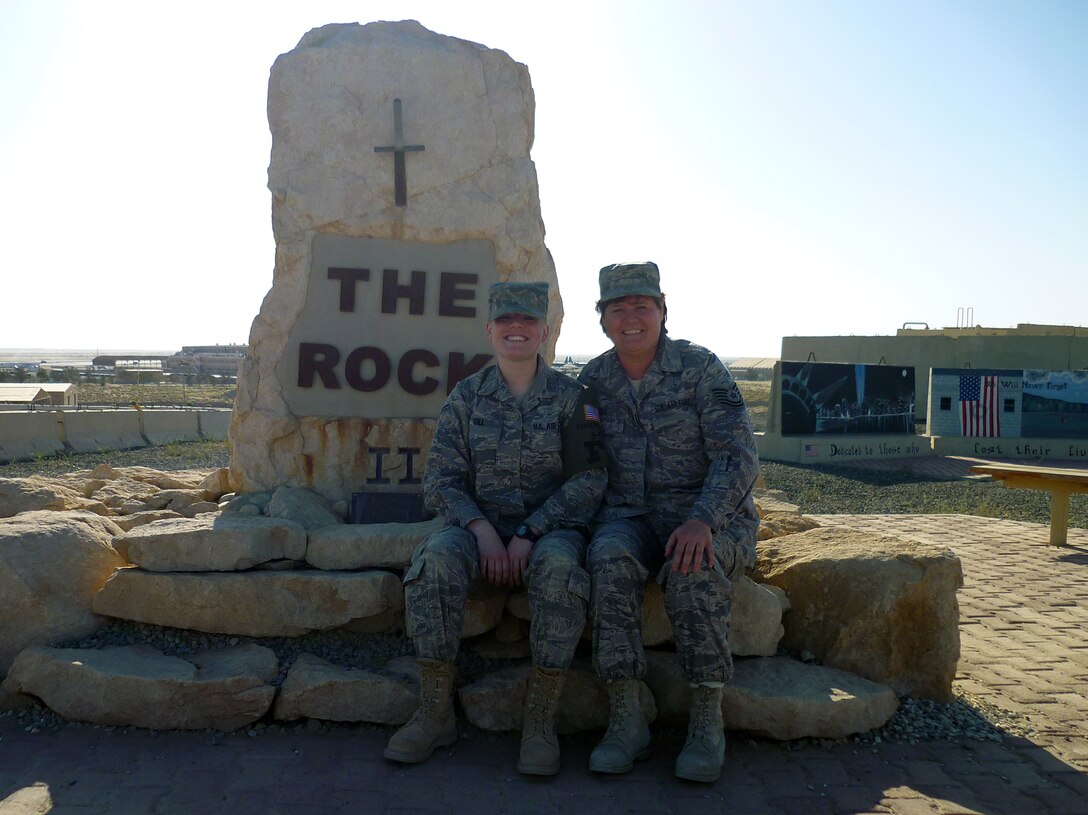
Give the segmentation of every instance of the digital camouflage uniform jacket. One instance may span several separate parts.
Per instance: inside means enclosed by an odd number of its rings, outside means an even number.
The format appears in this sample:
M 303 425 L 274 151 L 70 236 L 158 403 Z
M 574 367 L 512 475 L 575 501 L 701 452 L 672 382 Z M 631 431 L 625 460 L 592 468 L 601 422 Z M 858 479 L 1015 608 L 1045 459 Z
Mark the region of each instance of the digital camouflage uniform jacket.
M 657 527 L 671 530 L 691 517 L 706 523 L 715 534 L 722 533 L 744 547 L 753 566 L 758 518 L 751 492 L 760 471 L 756 447 L 744 401 L 731 374 L 712 352 L 692 343 L 663 336 L 636 398 L 614 348 L 590 361 L 582 370 L 578 380 L 596 390 L 600 405 L 607 452 L 610 456 L 609 479 L 604 501 L 595 520 L 603 521 L 649 514 Z
M 607 479 L 604 468 L 586 469 L 565 479 L 562 450 L 563 426 L 576 409 L 580 410 L 584 388 L 571 378 L 554 370 L 538 357 L 536 377 L 520 406 L 509 390 L 497 366 L 491 366 L 459 382 L 448 397 L 439 416 L 424 479 L 425 505 L 451 525 L 465 526 L 475 518 L 487 518 L 503 539 L 510 537 L 522 520 L 544 533 L 559 528 L 587 526 L 599 506 Z

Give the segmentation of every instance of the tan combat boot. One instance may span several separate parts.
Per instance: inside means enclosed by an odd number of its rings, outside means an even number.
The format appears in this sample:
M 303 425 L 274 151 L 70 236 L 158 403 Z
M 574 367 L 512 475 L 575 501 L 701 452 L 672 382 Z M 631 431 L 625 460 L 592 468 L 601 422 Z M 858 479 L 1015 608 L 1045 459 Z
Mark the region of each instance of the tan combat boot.
M 564 670 L 534 666 L 524 706 L 522 735 L 519 759 L 517 767 L 519 772 L 530 775 L 554 775 L 560 770 L 560 753 L 558 741 L 554 728 L 554 721 L 565 677 Z
M 692 689 L 693 696 L 686 742 L 676 761 L 674 773 L 678 778 L 709 783 L 718 781 L 724 761 L 725 742 L 722 709 L 722 688 L 697 686 Z
M 404 763 L 419 763 L 428 760 L 435 749 L 453 744 L 457 738 L 456 723 L 452 701 L 453 663 L 419 658 L 420 680 L 420 704 L 410 720 L 391 737 L 384 752 L 385 758 Z
M 608 690 L 610 705 L 610 718 L 605 736 L 592 752 L 590 758 L 590 769 L 595 772 L 617 774 L 629 772 L 633 768 L 635 760 L 643 760 L 649 757 L 651 739 L 648 725 L 639 702 L 639 681 L 634 679 L 608 681 Z

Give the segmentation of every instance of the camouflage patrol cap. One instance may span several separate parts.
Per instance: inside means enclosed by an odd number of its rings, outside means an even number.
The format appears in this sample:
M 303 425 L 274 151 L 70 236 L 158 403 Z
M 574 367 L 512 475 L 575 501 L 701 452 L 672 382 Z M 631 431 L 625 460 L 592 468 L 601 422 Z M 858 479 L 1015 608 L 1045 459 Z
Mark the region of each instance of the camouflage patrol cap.
M 506 314 L 519 313 L 531 315 L 541 319 L 547 319 L 549 285 L 545 282 L 500 282 L 492 285 L 489 290 L 489 321 Z
M 657 298 L 661 297 L 659 269 L 655 263 L 648 262 L 611 264 L 602 268 L 599 273 L 600 301 L 608 301 L 635 295 L 643 295 Z

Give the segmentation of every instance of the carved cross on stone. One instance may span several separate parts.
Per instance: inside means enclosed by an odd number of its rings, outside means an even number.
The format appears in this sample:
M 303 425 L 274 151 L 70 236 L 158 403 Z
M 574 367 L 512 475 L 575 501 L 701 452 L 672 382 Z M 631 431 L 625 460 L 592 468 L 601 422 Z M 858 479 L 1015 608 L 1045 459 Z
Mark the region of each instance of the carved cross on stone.
M 407 202 L 405 153 L 422 151 L 426 148 L 422 145 L 408 145 L 404 143 L 401 99 L 397 98 L 394 101 L 394 144 L 387 146 L 378 146 L 374 148 L 375 152 L 392 152 L 394 157 L 395 206 L 406 206 Z

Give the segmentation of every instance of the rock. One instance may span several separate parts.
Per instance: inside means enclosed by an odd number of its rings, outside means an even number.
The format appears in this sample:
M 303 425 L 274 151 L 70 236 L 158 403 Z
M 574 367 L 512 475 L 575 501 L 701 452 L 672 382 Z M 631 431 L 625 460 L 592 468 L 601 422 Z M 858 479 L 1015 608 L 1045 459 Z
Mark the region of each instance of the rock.
M 142 466 L 128 466 L 114 468 L 106 463 L 90 471 L 81 471 L 72 475 L 104 480 L 127 479 L 152 485 L 160 489 L 198 489 L 204 479 L 208 476 L 208 471 L 189 470 L 165 472 Z
M 331 525 L 343 525 L 343 519 L 331 511 L 328 501 L 320 495 L 308 489 L 283 486 L 275 490 L 265 512 L 270 517 L 290 520 L 300 525 L 308 531 Z
M 210 513 L 218 513 L 220 509 L 217 503 L 205 501 L 194 503 L 182 510 L 180 514 L 186 517 L 193 517 Z
M 306 554 L 306 561 L 316 568 L 328 570 L 351 570 L 363 568 L 405 568 L 410 564 L 413 551 L 422 540 L 443 528 L 443 522 L 438 518 L 425 522 L 411 523 L 355 524 L 332 525 L 313 530 L 309 535 Z
M 506 605 L 507 611 L 512 615 L 522 620 L 531 621 L 531 615 L 528 602 L 528 593 L 524 590 L 512 591 L 507 594 Z
M 783 633 L 781 604 L 778 597 L 743 575 L 734 583 L 734 597 L 729 632 L 729 639 L 734 655 L 774 655 Z M 642 611 L 642 634 L 644 647 L 650 648 L 673 642 L 672 628 L 665 609 L 664 594 L 658 582 L 651 582 L 645 587 Z M 591 640 L 592 634 L 588 626 L 583 638 Z
M 305 718 L 351 722 L 359 721 L 397 725 L 406 723 L 418 705 L 418 667 L 415 671 L 415 682 L 405 680 L 404 673 L 355 670 L 332 664 L 312 654 L 304 653 L 296 658 L 282 685 L 274 706 L 274 717 L 279 720 L 293 720 Z
M 149 509 L 170 509 L 180 512 L 192 505 L 207 499 L 207 493 L 202 489 L 166 489 L 158 492 L 146 501 Z
M 771 656 L 777 653 L 778 644 L 784 634 L 782 604 L 778 594 L 744 576 L 734 581 L 734 597 L 729 629 L 729 642 L 734 656 Z
M 464 624 L 462 632 L 462 638 L 474 637 L 492 630 L 497 626 L 502 618 L 505 605 L 505 594 L 501 592 L 496 592 L 477 597 L 470 595 L 466 602 Z
M 273 284 L 252 327 L 248 354 L 240 369 L 232 431 L 231 483 L 241 491 L 271 490 L 282 485 L 312 488 L 334 503 L 348 499 L 364 475 L 380 470 L 392 487 L 420 482 L 438 411 L 462 364 L 492 353 L 480 327 L 488 286 L 496 280 L 546 281 L 551 284 L 550 336 L 543 354 L 550 361 L 562 312 L 554 264 L 545 245 L 535 168 L 529 154 L 534 132 L 534 99 L 527 69 L 501 51 L 432 32 L 413 21 L 327 26 L 308 32 L 293 50 L 277 59 L 270 76 L 268 110 L 273 146 L 269 177 L 277 258 Z M 381 266 L 374 270 L 351 313 L 319 309 L 336 301 L 339 283 L 328 279 L 312 251 L 324 241 L 396 241 L 414 251 L 435 253 L 435 261 L 401 269 L 401 285 L 407 285 L 409 268 L 424 270 L 426 313 L 406 321 L 381 312 L 381 297 L 369 294 L 383 284 Z M 392 156 L 373 151 L 393 138 L 393 98 L 402 99 L 405 137 L 426 151 L 407 155 L 407 206 L 395 205 Z M 380 392 L 349 387 L 343 371 L 354 348 L 378 347 L 390 361 L 390 379 Z M 338 352 L 338 388 L 325 388 L 322 379 L 305 391 L 298 386 L 300 342 L 329 344 Z M 471 274 L 454 306 L 477 317 L 467 321 L 437 307 L 442 265 L 439 252 L 481 253 L 455 267 Z M 400 301 L 400 314 L 407 316 L 407 297 Z M 429 357 L 407 366 L 421 351 Z M 311 283 L 322 299 L 308 294 Z M 387 331 L 387 316 L 398 329 Z
M 24 478 L 0 478 L 0 518 L 10 517 L 20 513 L 44 510 L 62 511 L 88 508 L 91 503 L 79 492 L 49 479 L 35 476 Z
M 102 486 L 92 492 L 90 497 L 100 501 L 110 508 L 118 508 L 127 503 L 138 502 L 144 509 L 157 509 L 166 507 L 166 501 L 159 506 L 152 506 L 151 500 L 160 490 L 153 485 L 126 477 L 120 476 L 114 479 L 103 481 Z
M 521 619 L 509 613 L 505 613 L 494 630 L 494 634 L 497 640 L 501 642 L 510 643 L 525 640 L 529 637 L 530 630 L 530 626 L 529 622 Z
M 223 510 L 225 512 L 238 512 L 244 515 L 264 515 L 272 496 L 271 492 L 260 492 L 236 495 Z
M 119 516 L 112 519 L 123 531 L 129 531 L 135 528 L 152 522 L 153 521 L 177 518 L 182 518 L 181 514 L 170 510 L 158 510 L 154 511 L 139 511 L 133 514 Z
M 469 722 L 480 729 L 496 732 L 519 730 L 522 724 L 523 708 L 532 666 L 518 666 L 490 674 L 458 690 L 458 698 Z M 606 687 L 592 671 L 576 667 L 568 671 L 557 712 L 555 725 L 558 733 L 567 734 L 590 730 L 602 730 L 608 726 L 609 706 Z M 653 722 L 658 716 L 653 694 L 646 684 L 640 682 L 640 703 L 648 721 Z
M 814 519 L 798 514 L 771 513 L 762 517 L 757 535 L 757 540 L 761 541 L 818 528 L 820 524 Z
M 269 518 L 247 518 L 234 513 L 188 519 L 169 519 L 154 521 L 118 536 L 113 543 L 118 552 L 130 562 L 145 570 L 154 572 L 241 571 L 265 562 L 281 559 L 300 560 L 306 555 L 306 531 L 294 522 Z
M 893 537 L 839 527 L 817 529 L 776 539 L 760 547 L 756 570 L 763 581 L 782 587 L 788 595 L 793 609 L 784 617 L 785 633 L 782 644 L 794 654 L 808 649 L 825 666 L 840 668 L 894 688 L 895 693 L 949 702 L 959 654 L 959 610 L 955 592 L 963 585 L 961 563 L 951 550 Z
M 314 630 L 325 630 L 341 626 L 355 619 L 373 616 L 404 607 L 400 578 L 384 571 L 343 573 L 300 571 L 258 571 L 246 573 L 156 573 L 135 569 L 123 569 L 116 572 L 94 598 L 93 606 L 96 613 L 141 622 L 207 632 L 261 637 L 298 636 Z
M 723 715 L 726 729 L 746 731 L 771 739 L 788 740 L 806 737 L 837 739 L 883 726 L 894 714 L 898 707 L 898 698 L 891 688 L 834 668 L 806 664 L 787 658 L 754 658 L 737 661 L 735 677 L 727 685 L 723 694 Z
M 0 596 L 2 604 L 0 615 L 0 676 L 6 671 L 17 654 L 28 646 L 84 637 L 97 630 L 104 620 L 92 612 L 92 598 L 116 569 L 124 565 L 124 559 L 112 548 L 111 541 L 122 530 L 109 520 L 86 511 L 50 511 L 25 512 L 0 522 Z
M 403 633 L 405 628 L 405 617 L 403 608 L 390 609 L 375 615 L 354 619 L 345 624 L 341 628 L 346 631 L 365 634 L 380 633 L 397 630 Z
M 66 718 L 105 725 L 146 727 L 156 729 L 202 729 L 233 730 L 256 721 L 270 709 L 276 691 L 270 682 L 277 676 L 278 660 L 271 650 L 251 643 L 218 651 L 207 651 L 182 658 L 169 656 L 145 645 L 84 649 L 30 648 L 19 654 L 4 684 L 6 690 L 31 694 Z
M 209 499 L 217 502 L 232 491 L 229 478 L 229 468 L 219 468 L 211 473 L 202 480 L 199 486 L 206 494 Z
M 836 739 L 882 727 L 896 711 L 899 700 L 891 689 L 841 670 L 806 664 L 792 659 L 759 657 L 738 659 L 735 663 L 735 676 L 724 687 L 722 709 L 726 730 L 739 730 L 774 739 L 787 740 L 809 737 Z M 691 690 L 682 673 L 675 653 L 648 651 L 645 681 L 653 691 L 661 721 L 675 726 L 686 727 L 691 703 Z

